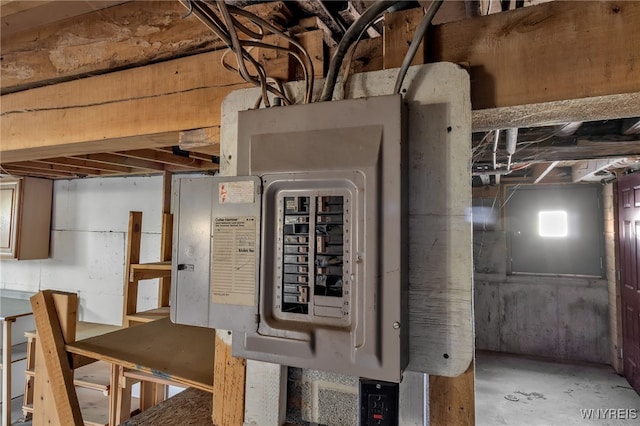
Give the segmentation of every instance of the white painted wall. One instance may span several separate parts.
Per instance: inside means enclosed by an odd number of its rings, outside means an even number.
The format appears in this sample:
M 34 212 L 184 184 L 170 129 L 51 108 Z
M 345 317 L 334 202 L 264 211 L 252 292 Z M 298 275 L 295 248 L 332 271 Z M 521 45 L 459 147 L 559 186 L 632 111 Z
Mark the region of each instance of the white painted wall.
M 129 210 L 143 211 L 141 262 L 158 261 L 160 252 L 162 176 L 147 177 L 99 178 L 55 181 L 54 188 L 50 259 L 26 261 L 0 261 L 0 288 L 30 291 L 35 292 L 44 289 L 54 289 L 79 293 L 79 320 L 107 324 L 122 325 L 124 269 Z M 139 310 L 156 307 L 157 280 L 141 282 L 139 296 Z

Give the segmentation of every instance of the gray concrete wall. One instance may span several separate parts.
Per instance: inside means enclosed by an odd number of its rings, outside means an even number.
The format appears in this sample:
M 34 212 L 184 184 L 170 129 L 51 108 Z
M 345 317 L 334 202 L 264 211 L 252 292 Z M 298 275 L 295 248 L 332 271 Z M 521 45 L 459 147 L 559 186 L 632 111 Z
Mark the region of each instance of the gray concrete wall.
M 609 292 L 607 280 L 594 278 L 512 275 L 507 275 L 507 244 L 503 226 L 499 222 L 494 230 L 474 230 L 475 331 L 477 349 L 549 357 L 559 359 L 586 361 L 611 364 L 609 302 Z

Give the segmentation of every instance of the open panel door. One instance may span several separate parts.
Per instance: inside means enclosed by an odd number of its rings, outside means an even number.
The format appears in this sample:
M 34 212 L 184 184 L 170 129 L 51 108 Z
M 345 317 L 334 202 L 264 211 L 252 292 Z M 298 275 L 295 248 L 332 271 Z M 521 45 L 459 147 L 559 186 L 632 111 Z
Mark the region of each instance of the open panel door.
M 640 258 L 640 172 L 622 177 L 618 183 L 618 210 L 620 261 L 621 306 L 622 312 L 623 350 L 624 375 L 636 391 L 640 394 Z

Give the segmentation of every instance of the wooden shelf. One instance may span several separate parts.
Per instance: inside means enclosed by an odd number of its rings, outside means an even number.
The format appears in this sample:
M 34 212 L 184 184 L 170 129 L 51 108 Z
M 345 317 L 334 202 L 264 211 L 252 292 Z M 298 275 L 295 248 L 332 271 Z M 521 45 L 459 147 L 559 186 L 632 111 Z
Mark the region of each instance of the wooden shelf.
M 131 322 L 142 323 L 146 323 L 160 319 L 168 317 L 170 314 L 170 307 L 159 307 L 161 308 L 150 309 L 152 310 L 143 311 L 132 314 L 126 315 L 126 319 Z
M 67 352 L 113 363 L 128 368 L 150 373 L 163 379 L 171 380 L 181 384 L 212 392 L 213 388 L 213 366 L 211 361 L 214 355 L 214 344 L 215 330 L 206 328 L 187 326 L 171 323 L 168 317 L 159 320 L 135 326 L 92 338 L 67 344 Z
M 171 277 L 171 261 L 164 261 L 166 262 L 161 262 L 138 264 L 130 264 L 130 272 L 129 281 L 132 282 L 139 280 L 143 280 L 160 278 Z

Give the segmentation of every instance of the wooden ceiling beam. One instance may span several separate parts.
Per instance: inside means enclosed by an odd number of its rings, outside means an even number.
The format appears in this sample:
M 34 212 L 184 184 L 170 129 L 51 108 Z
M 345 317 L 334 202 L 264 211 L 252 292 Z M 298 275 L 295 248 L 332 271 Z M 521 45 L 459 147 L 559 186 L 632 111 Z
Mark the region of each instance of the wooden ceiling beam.
M 469 69 L 472 83 L 471 96 L 473 109 L 483 109 L 632 92 L 640 92 L 640 67 L 635 66 L 640 60 L 640 30 L 640 2 L 600 2 L 554 1 L 538 5 L 436 26 L 426 39 L 432 41 L 427 48 L 427 61 L 446 61 L 463 64 Z
M 29 1 L 2 1 L 0 4 L 0 23 L 2 30 L 3 39 L 16 33 L 55 22 L 82 15 L 101 9 L 124 3 L 129 0 L 102 0 L 80 1 L 38 0 L 31 0 Z
M 226 48 L 225 44 L 211 31 L 198 21 L 194 13 L 183 20 L 186 10 L 177 0 L 123 1 L 92 0 L 88 1 L 56 1 L 22 15 L 33 16 L 40 21 L 14 24 L 22 27 L 20 31 L 8 30 L 8 26 L 2 25 L 3 77 L 1 83 L 2 94 L 85 76 L 105 73 L 114 68 L 125 68 L 211 50 Z M 283 1 L 276 1 L 247 6 L 246 9 L 268 20 L 277 26 L 287 26 L 293 15 Z M 82 10 L 89 12 L 110 3 L 115 6 L 59 22 L 50 21 L 47 17 L 59 12 L 77 13 Z M 52 14 L 45 9 L 55 9 Z M 6 19 L 18 18 L 18 14 Z M 33 40 L 38 40 L 35 48 Z
M 115 154 L 131 158 L 135 158 L 143 160 L 148 160 L 168 165 L 188 168 L 199 169 L 207 168 L 211 162 L 208 164 L 204 161 L 195 158 L 191 158 L 173 154 L 165 151 L 149 150 L 129 150 L 127 151 L 115 152 Z
M 484 126 L 525 127 L 550 122 L 582 121 L 596 98 L 609 100 L 604 108 L 591 110 L 591 120 L 637 116 L 640 99 L 640 68 L 632 65 L 640 62 L 640 53 L 636 47 L 640 44 L 640 2 L 552 2 L 512 11 L 440 25 L 428 39 L 429 60 L 447 60 L 470 64 L 473 108 L 506 107 L 499 111 L 495 109 L 473 111 L 474 129 L 479 130 Z M 217 51 L 1 96 L 0 133 L 2 155 L 9 153 L 17 157 L 26 152 L 33 158 L 47 152 L 49 157 L 60 147 L 71 147 L 78 152 L 86 142 L 110 145 L 111 141 L 220 125 L 220 105 L 225 96 L 232 91 L 246 86 L 237 75 L 223 70 L 219 65 L 221 52 Z M 511 123 L 514 113 L 529 124 Z M 134 144 L 128 148 L 148 148 Z

